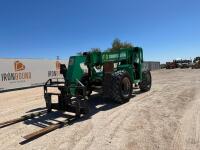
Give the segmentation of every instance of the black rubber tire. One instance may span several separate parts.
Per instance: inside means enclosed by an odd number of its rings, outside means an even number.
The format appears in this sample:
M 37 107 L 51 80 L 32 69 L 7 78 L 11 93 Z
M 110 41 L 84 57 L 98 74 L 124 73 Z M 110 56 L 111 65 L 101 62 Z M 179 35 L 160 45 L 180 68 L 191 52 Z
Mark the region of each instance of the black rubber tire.
M 129 101 L 131 97 L 133 88 L 132 87 L 132 81 L 131 81 L 129 73 L 123 70 L 119 70 L 121 71 L 118 71 L 112 74 L 111 83 L 111 99 L 116 102 L 119 103 L 124 103 Z M 127 94 L 124 94 L 124 90 L 123 88 L 124 84 L 124 80 L 126 80 L 127 87 L 126 87 L 127 89 L 126 90 Z
M 152 79 L 150 71 L 143 71 L 142 74 L 142 80 L 139 84 L 139 87 L 142 92 L 146 92 L 150 90 L 151 88 L 152 83 Z

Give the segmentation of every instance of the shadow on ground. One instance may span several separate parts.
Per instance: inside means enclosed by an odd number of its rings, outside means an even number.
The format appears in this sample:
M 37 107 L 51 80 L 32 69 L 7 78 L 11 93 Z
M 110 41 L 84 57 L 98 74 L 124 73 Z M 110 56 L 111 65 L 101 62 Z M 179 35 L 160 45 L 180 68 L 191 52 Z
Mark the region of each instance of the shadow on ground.
M 25 113 L 30 113 L 38 111 L 41 111 L 46 109 L 46 107 L 39 107 L 41 108 L 36 108 L 28 111 Z
M 85 115 L 84 115 L 78 119 L 74 119 L 74 121 L 69 124 L 71 124 L 89 119 L 94 115 L 101 111 L 106 111 L 112 109 L 121 105 L 123 105 L 124 104 L 119 104 L 108 99 L 106 99 L 102 98 L 102 96 L 98 94 L 92 94 L 88 101 L 89 113 Z M 52 124 L 52 121 L 56 122 L 60 122 L 56 119 L 61 117 L 66 119 L 71 118 L 69 119 L 73 118 L 74 114 L 70 113 L 70 114 L 65 113 L 67 112 L 57 111 L 51 111 L 53 112 L 49 113 L 36 117 L 36 118 L 24 121 L 24 123 L 29 125 L 31 124 L 39 127 L 44 128 Z M 30 113 L 38 111 L 45 110 L 45 107 L 40 107 L 42 108 L 38 108 L 30 110 L 26 113 Z M 135 93 L 131 96 L 135 98 L 135 94 L 139 94 L 141 92 L 133 92 Z
M 55 126 L 56 123 L 60 124 L 58 128 L 59 128 L 63 127 L 67 125 L 71 125 L 75 123 L 84 121 L 91 118 L 91 117 L 99 112 L 104 111 L 106 111 L 117 107 L 124 104 L 119 104 L 108 99 L 106 99 L 102 98 L 102 96 L 98 94 L 93 94 L 88 101 L 89 113 L 85 114 L 87 115 L 83 115 L 79 118 L 75 118 L 77 117 L 74 114 L 60 111 L 53 111 L 50 113 L 45 113 L 42 115 L 38 116 L 35 118 L 29 120 L 25 120 L 24 123 L 25 124 L 30 125 L 34 125 L 40 127 L 45 130 L 48 128 L 51 128 L 50 124 L 51 125 Z M 37 132 L 30 134 L 35 136 L 32 137 L 34 138 L 27 139 L 21 142 L 20 144 L 25 144 L 43 135 L 56 129 L 55 127 L 55 129 L 45 132 L 44 131 L 41 135 L 39 132 L 41 131 L 35 131 Z M 43 107 L 34 109 L 27 111 L 30 112 L 40 111 L 43 110 L 44 112 L 45 108 Z M 131 96 L 134 97 L 141 92 L 133 92 L 135 93 Z M 63 118 L 66 120 L 62 121 L 58 120 L 58 118 Z M 34 135 L 35 133 L 39 135 Z

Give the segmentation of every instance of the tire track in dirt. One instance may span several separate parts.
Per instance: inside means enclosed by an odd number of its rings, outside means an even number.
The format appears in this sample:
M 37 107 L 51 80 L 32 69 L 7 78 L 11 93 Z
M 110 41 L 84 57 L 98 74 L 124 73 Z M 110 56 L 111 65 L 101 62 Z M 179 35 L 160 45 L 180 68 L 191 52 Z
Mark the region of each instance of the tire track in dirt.
M 200 148 L 200 108 L 200 93 L 199 89 L 197 92 L 196 90 L 196 94 L 194 98 L 194 101 L 189 105 L 179 123 L 179 125 L 175 133 L 173 141 L 171 145 L 171 150 L 185 150 L 183 149 L 192 150 L 199 150 Z M 198 88 L 199 87 L 195 88 L 198 89 Z
M 149 107 L 147 107 L 142 103 L 138 108 L 136 113 L 135 116 L 131 116 L 126 120 L 131 120 L 131 124 L 127 121 L 124 126 L 124 127 L 128 132 L 128 133 L 124 133 L 125 137 L 120 137 L 123 139 L 127 139 L 123 141 L 127 145 L 126 149 L 135 149 L 163 149 L 163 148 L 167 149 L 167 145 L 169 145 L 172 140 L 173 136 L 173 130 L 175 130 L 176 124 L 175 126 L 177 120 L 173 117 L 180 117 L 182 112 L 184 111 L 184 107 L 191 101 L 192 101 L 192 97 L 190 100 L 189 96 L 183 96 L 183 99 L 179 99 L 177 103 L 174 108 L 173 106 L 173 101 L 169 103 L 172 103 L 167 107 L 170 107 L 166 111 L 167 101 L 163 101 L 159 107 L 155 105 L 156 100 L 150 101 L 149 102 L 147 106 Z M 180 95 L 174 97 L 179 97 L 185 93 L 187 95 L 190 93 L 192 94 L 193 89 L 183 89 L 185 90 L 181 92 L 176 94 Z M 174 124 L 172 130 L 170 124 Z M 168 123 L 166 125 L 165 122 L 167 118 Z M 136 133 L 137 133 L 142 136 L 138 137 Z M 121 147 L 124 147 L 124 144 L 121 144 Z M 139 138 L 136 139 L 132 137 L 134 137 L 134 136 Z M 157 95 L 157 99 L 161 96 Z M 185 97 L 186 101 L 182 101 Z M 126 137 L 128 134 L 129 132 L 130 136 Z M 164 134 L 162 133 L 167 133 L 168 130 L 168 134 Z M 164 147 L 163 147 L 161 143 L 163 143 Z M 159 117 L 156 118 L 155 115 Z M 161 113 L 164 112 L 164 114 Z M 139 129 L 139 131 L 136 130 Z

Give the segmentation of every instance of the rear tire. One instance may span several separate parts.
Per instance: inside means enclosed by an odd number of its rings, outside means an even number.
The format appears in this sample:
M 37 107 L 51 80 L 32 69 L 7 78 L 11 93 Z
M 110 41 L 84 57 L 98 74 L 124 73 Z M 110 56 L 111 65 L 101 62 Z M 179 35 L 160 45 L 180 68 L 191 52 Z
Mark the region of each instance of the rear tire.
M 142 74 L 142 80 L 139 84 L 139 87 L 142 92 L 146 92 L 150 90 L 151 88 L 152 83 L 152 79 L 150 71 L 143 71 Z
M 133 88 L 132 89 L 132 84 L 129 73 L 125 71 L 121 70 L 122 71 L 118 71 L 112 74 L 111 83 L 111 97 L 113 100 L 114 101 L 120 103 L 124 103 L 129 101 L 131 97 Z

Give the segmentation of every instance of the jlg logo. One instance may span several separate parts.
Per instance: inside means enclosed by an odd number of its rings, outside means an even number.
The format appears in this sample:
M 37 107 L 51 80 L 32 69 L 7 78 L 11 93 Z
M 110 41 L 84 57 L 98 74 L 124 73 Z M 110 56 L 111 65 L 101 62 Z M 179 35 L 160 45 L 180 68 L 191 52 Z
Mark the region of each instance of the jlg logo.
M 19 61 L 15 61 L 14 65 L 15 71 L 21 71 L 25 70 L 25 65 L 24 65 Z

